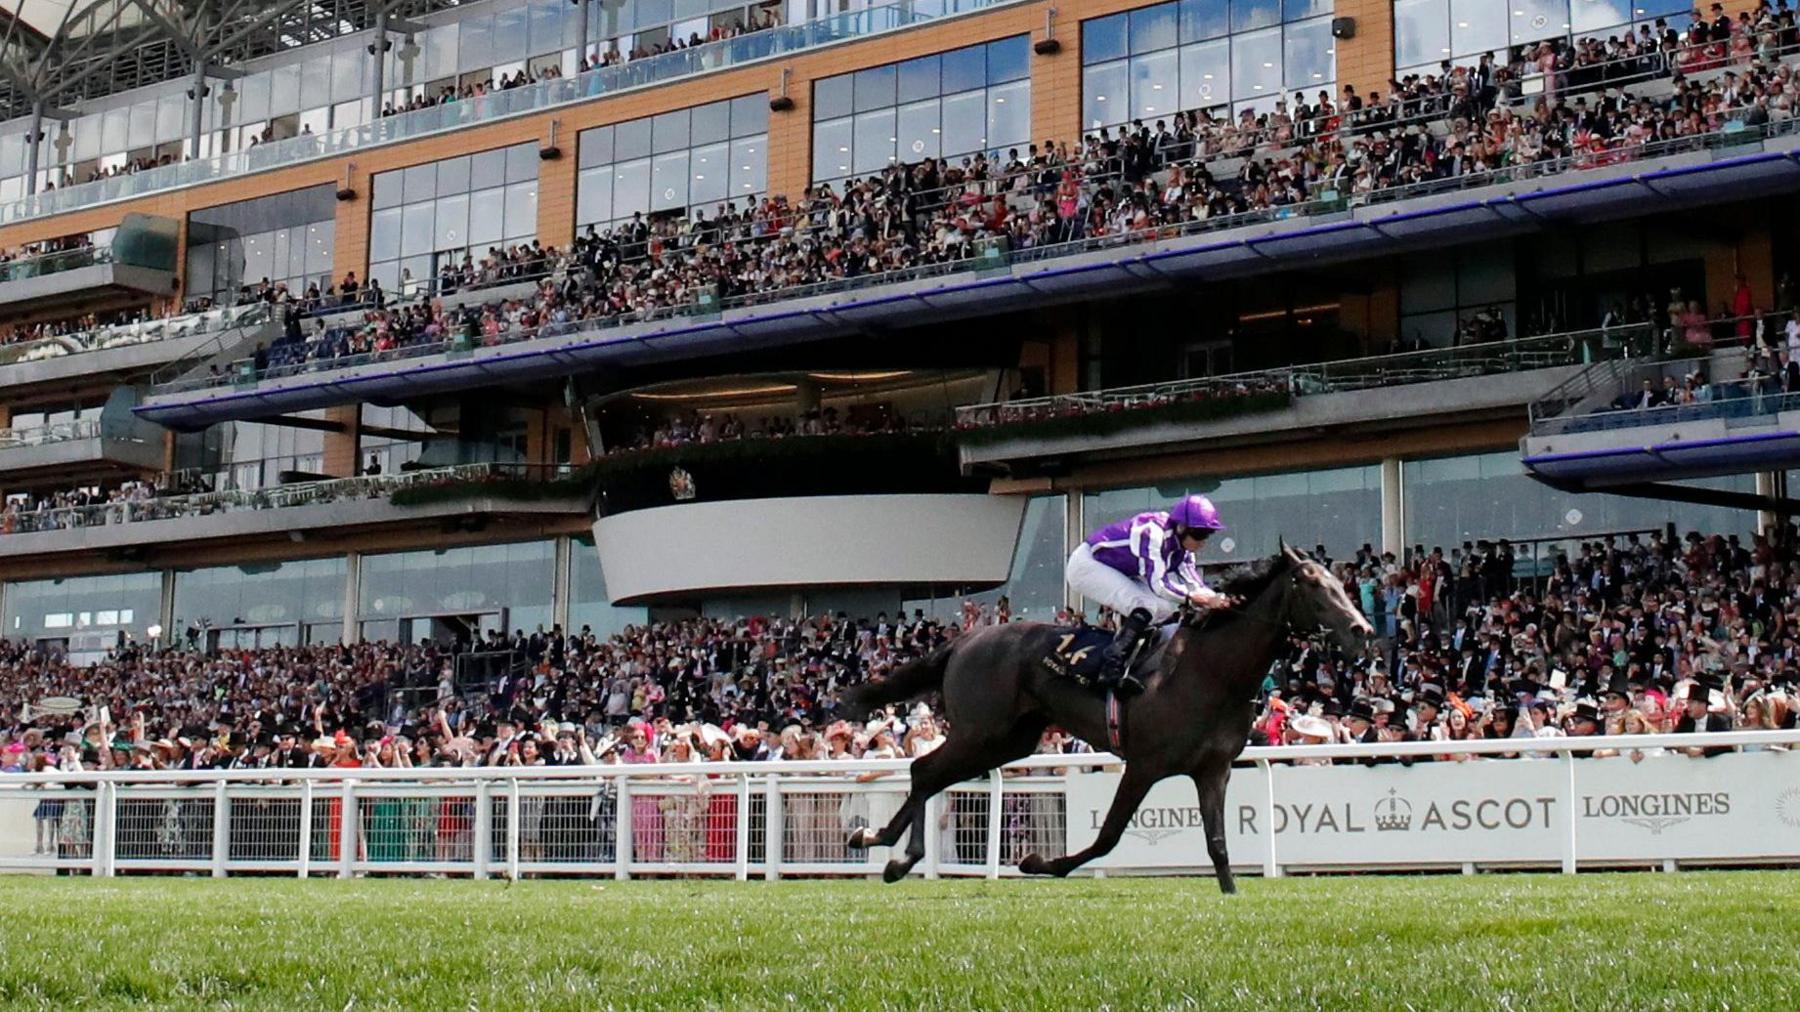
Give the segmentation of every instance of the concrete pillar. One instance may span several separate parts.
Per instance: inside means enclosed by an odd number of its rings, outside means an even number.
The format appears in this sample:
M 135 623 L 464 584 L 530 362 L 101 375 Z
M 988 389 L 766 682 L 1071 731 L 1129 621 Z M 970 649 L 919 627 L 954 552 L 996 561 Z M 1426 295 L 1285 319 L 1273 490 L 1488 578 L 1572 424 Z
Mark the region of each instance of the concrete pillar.
M 1785 498 L 1786 492 L 1785 472 L 1762 471 L 1755 474 L 1755 491 L 1758 496 L 1773 498 Z M 1778 528 L 1783 520 L 1774 510 L 1758 510 L 1757 531 L 1762 534 L 1768 535 Z
M 177 575 L 174 570 L 163 570 L 162 575 L 159 605 L 159 612 L 156 623 L 162 627 L 163 633 L 161 641 L 165 643 L 179 642 L 182 631 L 176 627 L 175 602 L 176 581 Z
M 1071 489 L 1065 491 L 1064 496 L 1065 506 L 1064 545 L 1067 552 L 1072 552 L 1077 544 L 1084 540 L 1087 534 L 1084 512 L 1084 497 L 1081 489 Z M 1067 607 L 1076 610 L 1081 610 L 1085 603 L 1065 581 L 1064 590 L 1064 602 Z M 1089 616 L 1090 620 L 1095 616 Z
M 570 628 L 569 620 L 571 608 L 572 584 L 573 541 L 568 535 L 556 537 L 554 544 L 554 572 L 552 594 L 552 622 L 567 634 Z
M 360 570 L 362 557 L 361 553 L 352 551 L 346 554 L 346 573 L 342 613 L 343 617 L 342 642 L 344 646 L 353 646 L 360 642 Z
M 1395 553 L 1396 558 L 1403 557 L 1405 549 L 1405 531 L 1404 498 L 1402 494 L 1402 462 L 1397 458 L 1385 458 L 1381 464 L 1381 487 L 1382 551 Z
M 587 58 L 591 27 L 590 8 L 589 0 L 574 0 L 577 8 L 578 38 L 578 48 L 577 73 Z

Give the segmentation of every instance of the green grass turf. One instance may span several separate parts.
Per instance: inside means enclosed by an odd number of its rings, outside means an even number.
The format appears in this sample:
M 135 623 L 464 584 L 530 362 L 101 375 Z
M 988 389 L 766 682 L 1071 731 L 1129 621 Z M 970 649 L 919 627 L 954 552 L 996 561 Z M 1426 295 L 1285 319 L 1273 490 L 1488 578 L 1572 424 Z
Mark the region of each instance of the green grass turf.
M 1241 895 L 1223 898 L 1210 879 L 877 882 L 533 881 L 521 883 L 421 880 L 0 879 L 6 930 L 0 950 L 0 1002 L 9 1007 L 514 1008 L 1022 1008 L 1052 1010 L 1109 1007 L 1591 1009 L 1800 1008 L 1800 881 L 1795 872 L 1464 876 L 1243 880 Z

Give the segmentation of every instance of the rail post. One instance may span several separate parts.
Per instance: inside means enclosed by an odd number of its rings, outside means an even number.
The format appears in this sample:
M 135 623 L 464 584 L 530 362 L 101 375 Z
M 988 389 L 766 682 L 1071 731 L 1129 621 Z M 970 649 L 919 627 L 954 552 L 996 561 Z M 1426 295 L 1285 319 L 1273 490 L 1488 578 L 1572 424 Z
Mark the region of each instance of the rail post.
M 492 800 L 489 780 L 481 779 L 475 785 L 475 807 L 471 856 L 473 863 L 472 875 L 476 879 L 487 879 L 492 861 Z
M 1000 769 L 990 771 L 989 778 L 985 852 L 988 879 L 996 879 L 1000 877 L 1002 826 L 1004 802 L 1003 781 Z
M 313 828 L 314 782 L 311 778 L 301 780 L 301 797 L 299 813 L 297 869 L 297 877 L 301 879 L 307 878 L 310 870 Z
M 230 806 L 226 791 L 227 783 L 223 780 L 215 781 L 215 788 L 213 802 L 213 823 L 211 865 L 211 876 L 217 878 L 226 877 L 226 863 L 229 851 Z
M 1265 877 L 1272 878 L 1281 877 L 1281 869 L 1278 861 L 1275 818 L 1276 802 L 1274 768 L 1268 760 L 1257 760 L 1257 767 L 1262 771 L 1265 781 L 1265 792 L 1263 809 L 1266 846 L 1263 872 Z
M 615 828 L 615 879 L 624 880 L 630 878 L 630 865 L 633 855 L 631 799 L 631 781 L 629 776 L 621 775 L 616 778 Z
M 1566 770 L 1566 808 L 1568 824 L 1562 861 L 1562 873 L 1567 874 L 1576 874 L 1578 861 L 1577 836 L 1578 829 L 1577 808 L 1576 759 L 1573 750 L 1564 749 L 1561 754 Z
M 521 816 L 522 812 L 519 781 L 516 777 L 508 780 L 507 859 L 507 875 L 509 880 L 515 882 L 519 880 L 520 849 L 521 839 Z
M 934 880 L 941 877 L 940 865 L 942 858 L 941 852 L 940 827 L 946 812 L 946 800 L 947 792 L 940 792 L 927 801 L 922 814 L 923 823 L 917 831 L 925 832 L 925 847 L 923 875 L 927 880 Z
M 771 773 L 765 780 L 765 862 L 764 877 L 768 880 L 779 879 L 783 849 L 784 821 L 779 776 Z
M 341 808 L 338 832 L 339 859 L 338 878 L 343 879 L 353 878 L 357 836 L 358 804 L 354 789 L 354 781 L 346 779 L 341 783 Z
M 735 816 L 734 835 L 735 878 L 739 881 L 747 881 L 749 861 L 748 854 L 750 820 L 751 816 L 750 805 L 750 774 L 740 774 L 737 779 L 736 788 L 737 799 Z
M 109 781 L 98 784 L 94 799 L 95 810 L 91 828 L 91 857 L 94 863 L 93 875 L 100 877 L 113 877 L 116 872 L 117 801 L 115 784 Z

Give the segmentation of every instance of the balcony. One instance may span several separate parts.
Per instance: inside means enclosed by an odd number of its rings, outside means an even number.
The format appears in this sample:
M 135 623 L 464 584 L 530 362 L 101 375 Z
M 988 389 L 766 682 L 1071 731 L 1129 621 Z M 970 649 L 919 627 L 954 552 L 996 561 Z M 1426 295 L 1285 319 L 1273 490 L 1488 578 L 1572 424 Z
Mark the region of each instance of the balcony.
M 53 476 L 71 485 L 161 470 L 164 464 L 164 431 L 131 415 L 132 390 L 119 390 L 98 416 L 34 427 L 0 429 L 0 484 L 12 486 Z
M 42 254 L 0 263 L 0 306 L 9 316 L 56 307 L 80 308 L 112 299 L 169 295 L 177 291 L 176 260 L 179 223 L 171 219 L 134 214 L 125 216 L 110 244 Z
M 0 560 L 75 553 L 116 553 L 161 545 L 188 546 L 219 539 L 299 541 L 390 524 L 504 515 L 529 521 L 533 518 L 563 519 L 588 515 L 591 492 L 575 483 L 552 483 L 562 471 L 495 464 L 472 464 L 387 475 L 298 483 L 256 490 L 235 490 L 39 511 L 0 513 Z M 528 480 L 540 485 L 538 495 L 521 497 L 511 485 Z M 417 500 L 405 506 L 392 501 L 396 493 L 414 492 Z
M 770 29 L 537 84 L 378 119 L 361 126 L 279 140 L 236 151 L 28 195 L 0 204 L 1 225 L 292 166 L 462 129 L 630 91 L 657 86 L 703 74 L 770 61 L 811 50 L 937 22 L 1016 3 L 1023 0 L 953 0 L 944 12 L 920 11 L 910 2 L 895 3 Z
M 804 343 L 859 332 L 874 323 L 893 330 L 1191 283 L 1191 279 L 1221 280 L 1295 267 L 1527 233 L 1560 223 L 1598 221 L 1800 189 L 1800 121 L 1785 121 L 1645 144 L 1599 164 L 1587 154 L 1348 197 L 1332 194 L 1308 202 L 1065 243 L 1010 250 L 993 245 L 976 258 L 674 307 L 659 307 L 512 336 L 491 347 L 452 342 L 410 346 L 379 353 L 305 362 L 219 379 L 207 377 L 157 387 L 138 411 L 165 424 L 180 427 L 326 406 L 352 399 L 396 399 L 507 382 L 555 378 L 595 368 L 619 368 Z
M 1285 436 L 1295 439 L 1310 431 L 1375 426 L 1383 429 L 1440 424 L 1451 417 L 1510 414 L 1585 368 L 1593 359 L 1648 348 L 1652 328 L 1642 326 L 1567 333 L 1098 391 L 967 406 L 956 411 L 963 468 L 1029 469 L 1033 459 L 1130 452 L 1152 447 L 1164 452 L 1199 443 L 1211 446 Z M 1405 413 L 1398 418 L 1393 397 L 1370 394 L 1404 389 Z
M 271 307 L 263 302 L 250 305 L 101 328 L 84 332 L 0 345 L 0 388 L 16 394 L 23 388 L 79 380 L 125 379 L 176 362 L 190 359 L 214 348 L 236 349 L 275 339 L 281 332 Z
M 1521 442 L 1521 457 L 1528 473 L 1554 487 L 1580 491 L 1627 491 L 1646 488 L 1650 483 L 1679 481 L 1759 471 L 1784 471 L 1800 467 L 1800 394 L 1784 392 L 1776 377 L 1747 378 L 1750 361 L 1744 348 L 1716 349 L 1706 357 L 1634 363 L 1608 362 L 1589 367 L 1532 403 L 1530 432 Z M 1639 407 L 1644 391 L 1664 391 L 1666 378 L 1680 389 L 1695 372 L 1713 378 L 1691 402 Z

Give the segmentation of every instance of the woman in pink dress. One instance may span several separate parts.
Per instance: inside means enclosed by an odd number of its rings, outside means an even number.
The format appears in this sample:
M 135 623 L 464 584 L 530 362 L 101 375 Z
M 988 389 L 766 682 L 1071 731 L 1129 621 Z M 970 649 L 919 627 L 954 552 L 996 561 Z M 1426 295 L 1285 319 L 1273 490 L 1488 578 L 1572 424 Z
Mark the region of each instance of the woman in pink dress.
M 635 862 L 661 862 L 664 856 L 664 839 L 663 818 L 656 796 L 645 794 L 634 794 L 631 799 L 632 856 Z M 647 725 L 640 722 L 631 724 L 625 736 L 626 745 L 620 753 L 620 761 L 625 764 L 642 764 L 659 762 L 658 754 L 649 742 Z

